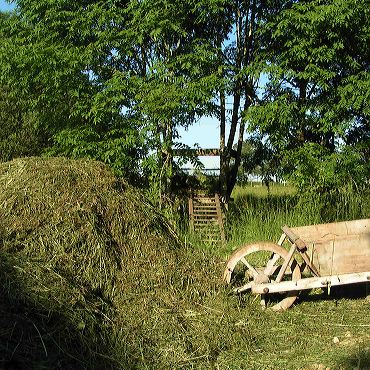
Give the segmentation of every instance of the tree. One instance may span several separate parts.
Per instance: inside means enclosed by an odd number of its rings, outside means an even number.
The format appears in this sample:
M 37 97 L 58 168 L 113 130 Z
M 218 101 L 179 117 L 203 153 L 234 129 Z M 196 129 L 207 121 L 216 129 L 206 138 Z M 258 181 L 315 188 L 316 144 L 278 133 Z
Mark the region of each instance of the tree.
M 48 135 L 35 125 L 35 118 L 33 113 L 29 111 L 23 106 L 22 102 L 12 96 L 9 92 L 9 88 L 6 86 L 0 86 L 0 122 L 1 126 L 0 135 L 0 162 L 4 161 L 8 161 L 16 157 L 38 155 L 47 144 Z
M 19 94 L 15 92 L 14 85 L 8 80 L 2 80 L 0 84 L 0 121 L 1 125 L 0 136 L 0 161 L 8 161 L 15 157 L 35 155 L 40 154 L 42 150 L 47 144 L 48 136 L 45 130 L 37 126 L 35 115 L 31 108 L 26 105 Z M 4 47 L 8 40 L 7 30 L 9 26 L 14 24 L 15 18 L 9 14 L 0 12 L 0 37 L 2 41 L 1 47 Z
M 1 14 L 1 34 L 2 42 L 0 46 L 0 86 L 2 86 L 2 105 L 8 107 L 3 112 L 3 122 L 9 123 L 2 126 L 1 136 L 5 139 L 8 135 L 7 130 L 11 127 L 17 128 L 11 137 L 16 138 L 14 142 L 23 137 L 22 141 L 13 146 L 8 146 L 8 159 L 18 155 L 40 154 L 46 147 L 50 146 L 52 135 L 68 125 L 74 125 L 81 122 L 81 116 L 78 108 L 84 104 L 83 98 L 83 91 L 88 89 L 88 79 L 81 71 L 74 55 L 73 55 L 60 45 L 53 44 L 53 35 L 45 33 L 41 38 L 37 36 L 42 33 L 21 15 L 14 14 Z M 29 145 L 23 140 L 36 142 L 32 150 L 28 150 Z M 25 144 L 24 151 L 18 149 Z M 85 93 L 85 102 L 89 101 Z M 7 145 L 3 140 L 1 145 Z
M 369 63 L 370 23 L 368 2 L 364 0 L 356 1 L 333 0 L 329 1 L 317 0 L 313 1 L 300 1 L 292 4 L 275 17 L 271 18 L 260 34 L 264 44 L 264 53 L 260 54 L 260 61 L 265 61 L 262 70 L 270 76 L 264 96 L 258 105 L 251 109 L 248 117 L 252 123 L 251 128 L 264 136 L 280 155 L 280 161 L 297 185 L 304 189 L 326 191 L 347 183 L 363 184 L 369 177 L 369 168 L 367 159 L 369 144 L 370 82 Z M 337 170 L 342 166 L 349 171 Z
M 215 44 L 218 49 L 219 67 L 223 76 L 218 91 L 218 102 L 217 113 L 220 123 L 220 148 L 221 152 L 220 159 L 221 164 L 220 185 L 221 191 L 227 201 L 230 196 L 237 179 L 238 169 L 240 165 L 244 137 L 247 121 L 247 114 L 256 101 L 260 71 L 254 67 L 262 46 L 258 30 L 266 23 L 267 17 L 277 13 L 284 5 L 286 1 L 270 1 L 244 0 L 242 1 L 228 1 L 224 8 L 225 13 L 223 17 L 224 26 L 218 28 L 215 37 Z M 230 104 L 231 108 L 226 107 Z
M 276 154 L 270 146 L 260 136 L 251 136 L 243 142 L 241 154 L 241 164 L 238 173 L 238 182 L 241 183 L 248 181 L 249 175 L 259 176 L 263 183 L 269 186 L 269 184 L 274 178 L 278 178 L 280 175 L 280 170 L 276 160 Z
M 150 146 L 156 153 L 156 158 L 150 162 L 155 165 L 153 173 L 160 193 L 170 194 L 172 188 L 173 168 L 173 151 L 174 139 L 178 137 L 177 130 L 179 126 L 187 127 L 194 121 L 195 117 L 203 114 L 208 108 L 207 104 L 212 98 L 212 94 L 217 83 L 217 77 L 213 72 L 212 53 L 209 49 L 208 34 L 207 27 L 201 27 L 204 20 L 202 2 L 195 3 L 191 1 L 160 1 L 132 2 L 134 18 L 130 26 L 130 31 L 134 36 L 130 47 L 137 51 L 129 54 L 138 56 L 137 64 L 141 67 L 130 79 L 134 100 L 131 110 L 144 119 L 150 127 L 147 138 Z
M 172 173 L 172 149 L 177 127 L 190 125 L 195 116 L 210 108 L 206 104 L 212 99 L 217 77 L 211 70 L 213 66 L 212 55 L 208 50 L 207 27 L 201 27 L 206 19 L 204 7 L 207 2 L 179 1 L 112 1 L 103 3 L 99 1 L 51 1 L 17 0 L 17 14 L 12 25 L 8 25 L 6 41 L 0 48 L 1 81 L 14 89 L 14 95 L 21 94 L 22 98 L 35 113 L 40 126 L 49 128 L 53 135 L 54 144 L 48 153 L 66 155 L 74 157 L 87 156 L 109 162 L 119 174 L 144 176 L 159 184 L 159 191 L 169 192 Z
M 22 100 L 22 110 L 32 117 L 32 126 L 47 136 L 42 145 L 51 147 L 46 150 L 52 155 L 87 156 L 108 162 L 120 175 L 150 183 L 158 195 L 170 193 L 173 174 L 173 148 L 179 126 L 186 127 L 203 114 L 216 116 L 220 123 L 221 175 L 221 190 L 227 201 L 235 184 L 241 160 L 246 125 L 251 121 L 250 130 L 280 157 L 280 163 L 295 164 L 295 150 L 316 143 L 324 153 L 340 155 L 338 142 L 355 148 L 361 159 L 368 155 L 369 121 L 369 51 L 367 46 L 369 40 L 368 11 L 365 0 L 264 1 L 252 0 L 143 0 L 78 1 L 18 0 L 16 13 L 1 21 L 2 42 L 0 46 L 0 86 L 4 87 L 9 98 Z M 257 91 L 261 73 L 270 74 L 264 98 L 259 102 Z M 306 152 L 318 156 L 317 149 Z

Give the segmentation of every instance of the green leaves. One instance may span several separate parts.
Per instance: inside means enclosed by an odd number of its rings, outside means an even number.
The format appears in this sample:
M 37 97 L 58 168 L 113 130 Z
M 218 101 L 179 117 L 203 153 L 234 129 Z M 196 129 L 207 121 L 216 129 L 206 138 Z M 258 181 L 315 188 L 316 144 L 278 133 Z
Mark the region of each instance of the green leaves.
M 106 162 L 119 174 L 134 178 L 140 177 L 157 178 L 173 175 L 171 154 L 178 127 L 190 125 L 197 116 L 214 112 L 215 91 L 220 75 L 216 70 L 219 66 L 214 45 L 215 27 L 209 16 L 223 11 L 224 1 L 205 0 L 198 2 L 191 0 L 98 1 L 18 0 L 16 14 L 3 20 L 0 30 L 4 40 L 0 46 L 0 85 L 5 84 L 9 96 L 19 98 L 22 102 L 22 113 L 25 118 L 32 112 L 33 124 L 44 131 L 47 137 L 40 149 L 51 155 L 63 155 L 71 157 L 91 157 Z M 162 183 L 168 181 L 161 178 Z
M 110 164 L 118 173 L 159 178 L 161 183 L 168 182 L 164 177 L 173 175 L 172 150 L 179 127 L 187 127 L 203 114 L 218 117 L 223 126 L 230 119 L 231 125 L 229 140 L 223 129 L 223 140 L 229 148 L 222 153 L 230 153 L 237 134 L 237 125 L 249 125 L 249 130 L 268 143 L 274 153 L 290 153 L 309 144 L 321 146 L 326 157 L 339 153 L 338 143 L 353 144 L 361 157 L 369 134 L 369 77 L 370 11 L 366 0 L 263 1 L 239 2 L 224 0 L 156 0 L 100 1 L 18 0 L 16 13 L 0 17 L 0 88 L 5 88 L 8 101 L 20 100 L 19 107 L 23 130 L 39 135 L 42 148 L 51 146 L 47 153 L 96 158 Z M 262 72 L 270 77 L 262 97 L 258 99 L 256 82 Z M 20 121 L 7 103 L 9 128 Z M 229 191 L 237 172 L 234 167 L 229 174 Z M 224 169 L 233 167 L 230 156 L 222 161 Z M 224 104 L 227 100 L 232 100 L 229 111 Z
M 322 194 L 327 192 L 340 191 L 344 191 L 349 188 L 356 189 L 362 186 L 369 176 L 369 168 L 365 160 L 355 148 L 346 146 L 341 146 L 337 152 L 331 153 L 320 145 L 312 143 L 305 143 L 302 147 L 286 153 L 285 160 L 295 164 L 291 172 L 290 177 L 294 184 L 299 188 L 301 192 L 317 193 Z
M 100 132 L 92 127 L 79 127 L 63 130 L 54 136 L 54 146 L 45 152 L 47 156 L 64 156 L 72 158 L 90 158 L 102 161 L 110 165 L 113 170 L 117 175 L 126 176 L 128 180 L 136 177 L 140 167 L 140 159 L 147 155 L 147 152 L 139 149 L 142 144 L 139 133 L 132 122 L 118 124 L 116 128 Z
M 358 174 L 357 169 L 363 168 L 364 145 L 369 139 L 369 113 L 369 59 L 370 32 L 369 7 L 366 0 L 346 1 L 340 0 L 322 1 L 316 0 L 311 2 L 302 1 L 296 2 L 275 16 L 271 17 L 265 28 L 261 28 L 261 37 L 265 44 L 265 50 L 259 57 L 265 64 L 265 72 L 269 74 L 270 80 L 259 105 L 252 108 L 246 118 L 251 120 L 250 131 L 257 131 L 270 141 L 272 146 L 285 155 L 282 164 L 302 191 L 330 189 L 334 189 L 348 182 L 350 176 L 357 184 L 366 182 L 366 177 Z M 351 159 L 351 164 L 346 165 L 345 154 Z M 357 146 L 347 147 L 342 144 L 353 145 Z M 342 170 L 348 171 L 347 175 Z

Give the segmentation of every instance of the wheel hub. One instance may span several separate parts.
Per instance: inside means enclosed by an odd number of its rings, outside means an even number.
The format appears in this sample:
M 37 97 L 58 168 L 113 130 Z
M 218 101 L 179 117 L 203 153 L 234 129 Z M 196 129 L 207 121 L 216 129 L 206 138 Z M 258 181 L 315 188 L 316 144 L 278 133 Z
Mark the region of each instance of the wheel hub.
M 258 275 L 254 277 L 254 282 L 257 284 L 269 283 L 270 281 L 269 277 L 266 275 L 262 273 L 259 273 Z

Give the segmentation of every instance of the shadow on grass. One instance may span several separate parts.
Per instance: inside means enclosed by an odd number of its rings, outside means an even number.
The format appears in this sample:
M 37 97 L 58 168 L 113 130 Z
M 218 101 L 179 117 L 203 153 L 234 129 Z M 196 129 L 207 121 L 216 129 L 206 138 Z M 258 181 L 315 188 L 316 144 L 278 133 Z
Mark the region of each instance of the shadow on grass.
M 87 367 L 88 358 L 84 361 L 80 357 L 76 350 L 71 351 L 67 351 L 65 345 L 79 350 L 83 353 L 84 352 L 82 344 L 74 337 L 69 344 L 67 338 L 69 335 L 75 337 L 68 327 L 68 323 L 65 323 L 65 333 L 56 331 L 54 327 L 56 318 L 52 316 L 48 316 L 48 312 L 17 302 L 11 302 L 6 296 L 0 306 L 1 319 L 0 320 L 1 329 L 0 338 L 0 369 L 14 369 L 65 368 L 83 369 Z M 61 338 L 64 343 L 61 343 Z
M 28 291 L 25 291 L 24 282 L 19 280 L 15 272 L 15 266 L 10 265 L 2 259 L 0 254 L 0 370 L 37 369 L 116 369 L 118 364 L 109 357 L 109 346 L 103 333 L 96 333 L 96 337 L 85 333 L 83 325 L 71 321 L 63 310 L 63 306 L 55 307 L 55 296 L 49 296 L 49 300 L 44 300 L 42 304 L 32 299 Z M 45 297 L 53 286 L 34 286 L 38 294 Z
M 370 370 L 370 348 L 366 348 L 364 349 L 360 349 L 356 351 L 349 356 L 344 357 L 339 360 L 338 364 L 338 368 L 343 369 L 366 370 Z
M 309 302 L 324 301 L 337 301 L 341 299 L 363 299 L 367 297 L 370 293 L 370 289 L 365 286 L 370 283 L 364 282 L 366 283 L 351 284 L 339 286 L 331 287 L 330 292 L 326 289 L 322 289 L 321 292 L 315 292 L 315 294 L 309 294 L 309 291 L 302 291 L 299 297 L 299 302 Z

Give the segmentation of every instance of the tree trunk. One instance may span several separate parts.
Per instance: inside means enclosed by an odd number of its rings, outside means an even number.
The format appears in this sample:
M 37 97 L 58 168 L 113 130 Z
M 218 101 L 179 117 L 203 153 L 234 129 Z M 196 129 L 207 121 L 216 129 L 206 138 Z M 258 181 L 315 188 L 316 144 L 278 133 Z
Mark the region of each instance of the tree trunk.
M 227 162 L 225 157 L 226 151 L 225 145 L 226 139 L 225 141 L 226 127 L 226 108 L 225 106 L 226 102 L 225 95 L 222 89 L 220 92 L 220 179 L 219 190 L 223 198 L 225 198 L 227 193 L 227 175 L 228 171 Z
M 240 4 L 237 4 L 235 14 L 236 46 L 236 54 L 235 63 L 232 69 L 237 71 L 235 75 L 235 83 L 233 91 L 233 104 L 230 130 L 226 146 L 221 147 L 221 173 L 220 175 L 224 197 L 227 203 L 237 180 L 238 169 L 241 162 L 241 151 L 244 138 L 245 124 L 240 118 L 240 107 L 243 95 L 245 99 L 243 107 L 244 111 L 248 109 L 252 102 L 252 97 L 254 90 L 252 82 L 252 78 L 248 77 L 241 78 L 238 74 L 242 68 L 250 64 L 253 53 L 256 17 L 256 0 L 244 0 L 244 9 L 240 8 Z M 236 151 L 233 147 L 238 125 L 239 125 L 238 139 L 236 145 Z M 223 139 L 225 144 L 225 133 L 223 133 Z

